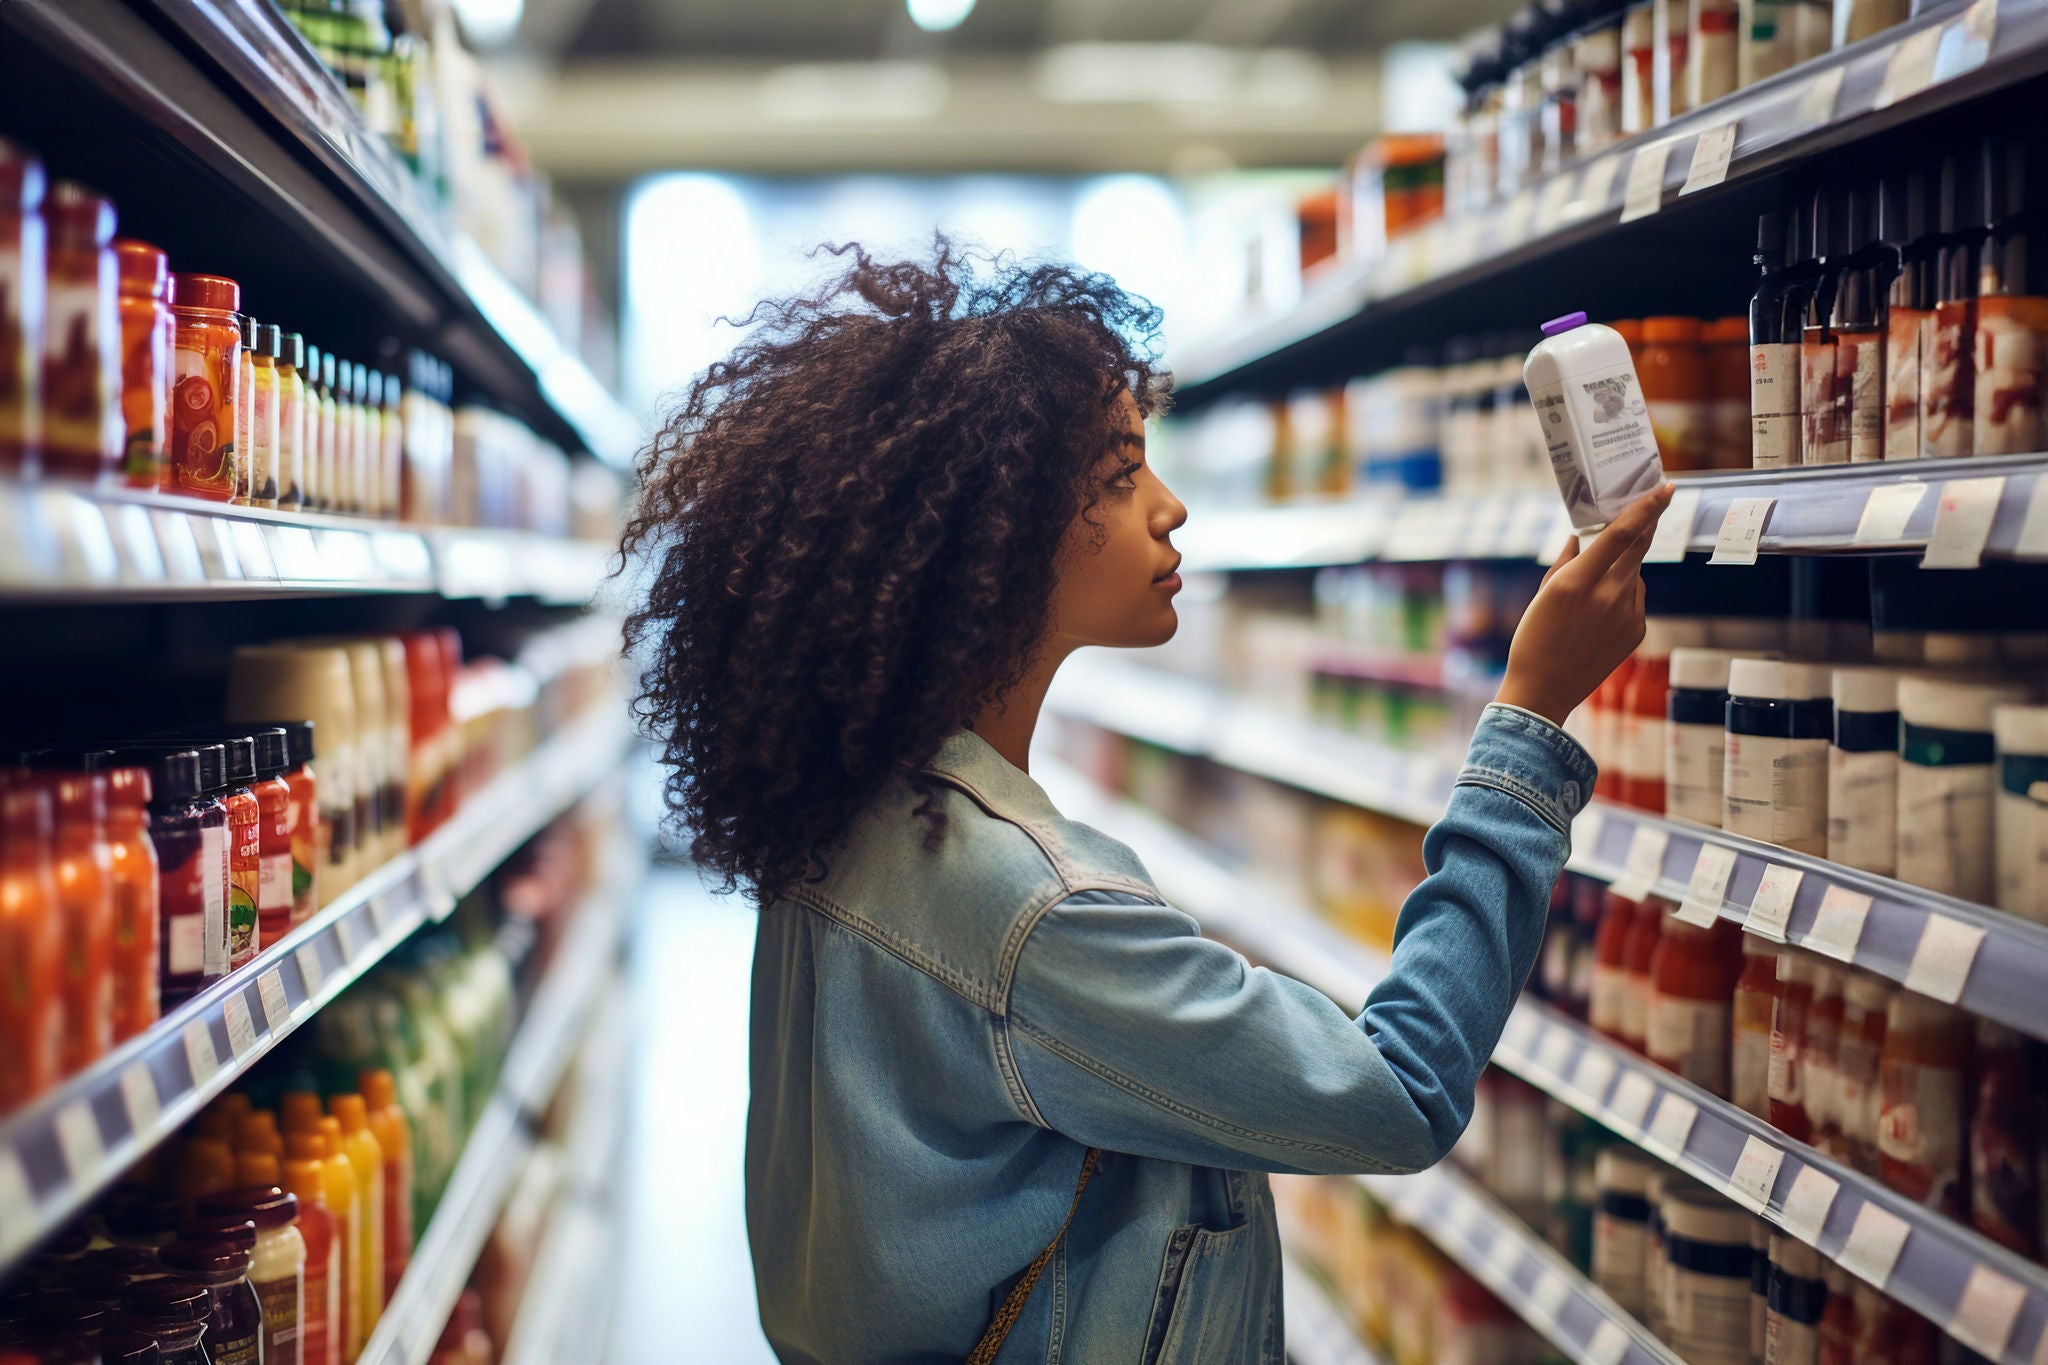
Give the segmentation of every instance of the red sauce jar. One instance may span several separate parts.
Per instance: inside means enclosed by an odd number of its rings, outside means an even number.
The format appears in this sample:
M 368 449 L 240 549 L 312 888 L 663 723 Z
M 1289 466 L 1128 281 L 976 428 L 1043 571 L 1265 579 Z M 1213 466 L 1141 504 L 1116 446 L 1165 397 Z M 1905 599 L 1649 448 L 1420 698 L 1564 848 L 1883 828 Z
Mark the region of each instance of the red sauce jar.
M 228 973 L 226 910 L 229 853 L 226 805 L 217 794 L 226 754 L 220 745 L 172 743 L 133 745 L 112 751 L 111 760 L 122 766 L 144 766 L 149 770 L 152 796 L 149 812 L 152 840 L 159 860 L 160 950 L 160 997 L 165 1005 L 181 1003 Z
M 1725 1099 L 1729 1093 L 1729 1057 L 1733 995 L 1741 965 L 1738 939 L 1742 933 L 1732 921 L 1719 920 L 1709 929 L 1673 917 L 1664 921 L 1651 964 L 1651 993 L 1645 1051 L 1653 1062 Z
M 1587 1019 L 1592 1027 L 1618 1040 L 1623 1038 L 1623 1014 L 1625 1009 L 1627 948 L 1640 906 L 1606 891 L 1602 896 L 1602 914 L 1595 938 Z
M 237 377 L 241 351 L 240 290 L 235 281 L 215 276 L 182 273 L 174 276 L 172 293 L 175 324 L 175 377 L 171 403 L 171 457 L 176 491 L 220 503 L 230 501 L 237 491 L 239 475 L 235 446 Z
M 1901 1195 L 1954 1219 L 1965 1219 L 1968 1211 L 1966 1126 L 1968 1118 L 1967 1084 L 1972 1050 L 1969 1017 L 1941 1003 L 1907 990 L 1899 990 L 1889 999 L 1885 1039 L 1879 1062 L 1881 1109 L 1878 1137 L 1882 1180 Z
M 46 183 L 42 163 L 21 146 L 0 137 L 0 471 L 33 474 L 38 467 L 42 424 L 41 376 L 45 318 L 46 237 L 42 211 Z
M 1652 993 L 1651 973 L 1653 960 L 1663 932 L 1665 916 L 1663 902 L 1651 899 L 1638 906 L 1624 948 L 1624 976 L 1621 1018 L 1621 1040 L 1639 1053 L 1646 1052 L 1648 1020 Z
M 149 244 L 122 238 L 113 244 L 118 265 L 122 398 L 124 437 L 121 471 L 124 484 L 133 488 L 169 488 L 172 471 L 167 456 L 174 328 L 171 307 L 171 284 L 165 252 Z
M 118 269 L 112 243 L 116 220 L 111 201 L 72 181 L 54 183 L 43 212 L 48 234 L 46 317 L 43 375 L 43 458 L 45 473 L 93 481 L 119 467 L 125 432 L 122 404 Z
M 255 780 L 251 787 L 261 808 L 258 913 L 258 951 L 281 940 L 294 922 L 294 882 L 292 842 L 294 796 L 285 775 L 290 769 L 290 746 L 283 727 L 259 728 L 252 733 L 255 749 Z
M 1737 1106 L 1761 1119 L 1770 1119 L 1768 1079 L 1773 1011 L 1775 1007 L 1777 950 L 1770 942 L 1753 935 L 1744 934 L 1742 943 L 1743 963 L 1735 989 L 1732 1014 L 1730 1098 Z
M 63 944 L 52 856 L 53 817 L 50 796 L 39 784 L 0 773 L 0 1115 L 16 1109 L 53 1085 L 59 1076 L 62 1022 L 59 988 Z
M 1808 1021 L 1814 994 L 1815 966 L 1801 951 L 1785 950 L 1778 955 L 1767 1080 L 1769 1122 L 1799 1142 L 1811 1141 L 1812 1125 L 1807 1103 L 1807 1073 Z
M 99 773 L 63 772 L 44 776 L 54 805 L 53 866 L 57 895 L 53 906 L 62 926 L 61 1004 L 63 1021 L 60 1066 L 66 1076 L 75 1073 L 103 1054 L 112 1046 L 114 916 L 111 857 L 106 837 L 107 779 Z
M 114 910 L 113 995 L 113 1031 L 116 1044 L 145 1031 L 159 1016 L 159 967 L 160 869 L 146 809 L 151 798 L 151 778 L 146 767 L 111 767 L 108 772 L 107 828 Z

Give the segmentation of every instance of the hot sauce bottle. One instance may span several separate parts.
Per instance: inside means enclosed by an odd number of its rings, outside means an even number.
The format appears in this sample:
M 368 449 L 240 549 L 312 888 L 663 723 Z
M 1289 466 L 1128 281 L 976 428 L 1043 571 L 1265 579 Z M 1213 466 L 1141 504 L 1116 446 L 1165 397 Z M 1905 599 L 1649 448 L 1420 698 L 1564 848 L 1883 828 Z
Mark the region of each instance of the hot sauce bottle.
M 177 492 L 225 503 L 236 496 L 239 474 L 235 445 L 237 376 L 240 362 L 239 286 L 232 280 L 209 275 L 177 274 L 173 281 L 173 313 L 176 320 L 171 453 Z
M 122 409 L 118 270 L 112 246 L 115 217 L 111 202 L 80 185 L 61 180 L 53 185 L 44 212 L 48 233 L 46 320 L 43 372 L 43 452 L 45 472 L 93 481 L 119 467 L 125 430 Z
M 277 462 L 278 470 L 278 507 L 289 510 L 300 509 L 305 501 L 304 476 L 307 389 L 303 376 L 307 349 L 302 334 L 294 332 L 280 335 L 281 352 L 277 361 L 279 430 Z
M 1891 996 L 1878 1072 L 1882 1098 L 1878 1140 L 1883 1182 L 1903 1196 L 1954 1219 L 1966 1218 L 1969 1202 L 1966 1182 L 1968 1157 L 1964 1131 L 1968 1115 L 1966 1095 L 1971 1046 L 1969 1019 L 1958 1011 L 1912 991 L 1900 990 Z
M 1973 450 L 1974 356 L 1981 249 L 1985 237 L 1981 202 L 1975 182 L 1973 157 L 1966 153 L 1951 153 L 1943 159 L 1940 171 L 1936 300 L 1923 351 L 1921 424 L 1923 456 L 1931 458 L 1969 455 Z
M 276 325 L 257 324 L 252 327 L 256 343 L 250 350 L 252 392 L 249 400 L 251 445 L 249 462 L 250 474 L 250 502 L 257 507 L 274 508 L 279 504 L 279 449 L 281 442 L 281 409 L 278 364 L 283 348 L 281 329 Z
M 1595 1029 L 1617 1040 L 1624 1040 L 1624 1017 L 1627 986 L 1627 951 L 1635 920 L 1641 910 L 1637 903 L 1614 895 L 1611 890 L 1602 892 L 1602 913 L 1595 939 L 1587 1022 Z
M 1706 929 L 1674 917 L 1666 919 L 1651 964 L 1652 988 L 1645 1051 L 1653 1062 L 1725 1099 L 1730 1091 L 1729 1067 L 1733 993 L 1742 963 L 1739 927 L 1724 919 Z
M 255 781 L 250 785 L 261 809 L 257 940 L 259 952 L 282 939 L 294 922 L 293 812 L 295 799 L 285 775 L 290 769 L 290 750 L 286 731 L 280 727 L 255 729 L 251 735 L 255 745 Z
M 2038 165 L 2030 166 L 2031 148 L 2024 138 L 1998 134 L 1984 140 L 1982 170 L 1984 209 L 1990 229 L 1982 251 L 1973 364 L 1975 392 L 1972 449 L 1979 456 L 2039 451 L 2048 446 L 2048 228 L 2041 211 L 2043 192 Z
M 1794 1139 L 1805 1143 L 1812 1138 L 1812 1122 L 1807 1106 L 1807 1069 L 1808 1021 L 1814 993 L 1814 965 L 1803 953 L 1789 950 L 1779 953 L 1767 1076 L 1769 1122 Z
M 19 145 L 0 137 L 0 470 L 30 475 L 38 471 L 42 423 L 41 375 L 45 317 L 46 241 L 42 210 L 46 180 L 41 162 Z
M 344 1260 L 335 1216 L 327 1204 L 323 1167 L 318 1150 L 325 1142 L 315 1134 L 301 1134 L 301 1149 L 283 1162 L 284 1187 L 298 1200 L 297 1227 L 305 1243 L 304 1294 L 300 1336 L 302 1365 L 342 1365 L 340 1331 L 342 1320 L 340 1273 Z
M 259 948 L 258 930 L 262 872 L 262 803 L 254 790 L 257 780 L 254 738 L 245 734 L 222 737 L 227 759 L 223 779 L 217 790 L 227 807 L 230 857 L 228 909 L 229 971 L 237 970 L 255 958 Z
M 1928 189 L 1924 174 L 1916 167 L 1885 177 L 1880 188 L 1880 237 L 1898 256 L 1886 295 L 1886 415 L 1884 460 L 1917 460 L 1922 454 L 1921 419 L 1923 359 L 1935 301 L 1937 248 L 1928 224 Z
M 160 995 L 164 1004 L 177 1005 L 228 972 L 227 910 L 228 854 L 227 808 L 215 792 L 225 756 L 221 747 L 161 743 L 114 750 L 111 760 L 124 766 L 146 766 L 150 773 L 152 798 L 149 810 L 151 834 L 160 867 L 161 949 Z
M 64 949 L 51 853 L 52 813 L 49 793 L 36 783 L 0 776 L 0 1115 L 13 1111 L 53 1085 L 59 1076 L 62 1034 L 60 967 Z
M 159 1017 L 159 945 L 160 889 L 158 856 L 149 832 L 150 772 L 145 767 L 108 767 L 107 830 L 114 911 L 113 996 L 113 1033 L 116 1044 L 141 1033 Z
M 63 929 L 61 993 L 63 1024 L 60 1065 L 64 1074 L 72 1075 L 106 1052 L 112 1044 L 114 915 L 111 879 L 111 853 L 106 840 L 106 778 L 98 773 L 69 772 L 44 775 L 43 781 L 52 796 L 55 813 L 53 870 L 57 895 L 51 907 Z
M 113 242 L 118 265 L 122 396 L 124 438 L 121 473 L 126 486 L 151 489 L 169 487 L 168 426 L 174 326 L 170 305 L 170 279 L 165 252 L 144 242 L 124 239 Z
M 1648 1024 L 1652 993 L 1652 966 L 1656 950 L 1660 942 L 1665 918 L 1665 903 L 1652 898 L 1638 905 L 1624 948 L 1621 1039 L 1638 1053 L 1646 1053 Z
M 1731 1045 L 1731 1099 L 1739 1107 L 1761 1119 L 1770 1119 L 1768 1076 L 1771 1051 L 1772 1017 L 1775 1005 L 1778 950 L 1761 937 L 1745 934 L 1742 941 L 1743 965 L 1734 991 Z

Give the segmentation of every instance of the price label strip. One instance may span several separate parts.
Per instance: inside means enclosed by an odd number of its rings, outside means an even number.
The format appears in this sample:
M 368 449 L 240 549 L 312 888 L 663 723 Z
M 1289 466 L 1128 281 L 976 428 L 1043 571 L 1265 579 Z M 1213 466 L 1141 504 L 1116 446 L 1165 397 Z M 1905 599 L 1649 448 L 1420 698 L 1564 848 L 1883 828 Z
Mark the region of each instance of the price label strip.
M 1852 962 L 1872 903 L 1872 897 L 1839 885 L 1830 884 L 1819 906 L 1813 926 L 1802 939 L 1802 946 L 1844 962 Z
M 0 1148 L 0 1256 L 10 1257 L 23 1250 L 32 1242 L 36 1233 L 36 1200 L 19 1156 L 12 1147 Z
M 252 1051 L 256 1043 L 256 1036 L 252 1016 L 244 994 L 238 989 L 229 994 L 224 1001 L 224 1015 L 232 1054 L 237 1060 Z
M 1572 1041 L 1570 1034 L 1562 1028 L 1553 1028 L 1547 1031 L 1538 1047 L 1536 1061 L 1544 1070 L 1561 1080 L 1566 1079 L 1566 1068 L 1571 1051 Z
M 1882 485 L 1872 489 L 1868 495 L 1853 537 L 1854 546 L 1895 545 L 1904 543 L 1907 526 L 1924 497 L 1928 485 L 1919 481 Z
M 1669 831 L 1656 825 L 1638 825 L 1633 832 L 1623 874 L 1612 883 L 1610 889 L 1617 897 L 1640 902 L 1652 892 L 1660 876 L 1663 857 L 1669 843 Z
M 1675 1160 L 1682 1155 L 1697 1118 L 1697 1107 L 1691 1100 L 1672 1092 L 1664 1092 L 1646 1136 L 1647 1144 L 1659 1150 L 1671 1160 Z
M 1549 1326 L 1552 1332 L 1561 1332 L 1561 1315 L 1570 1295 L 1569 1286 L 1561 1276 L 1546 1269 L 1540 1273 L 1529 1297 L 1529 1309 L 1535 1321 Z
M 2036 475 L 2034 480 L 2026 511 L 2015 547 L 2015 557 L 2030 559 L 2048 558 L 2048 475 Z
M 72 1182 L 75 1186 L 92 1186 L 105 1162 L 105 1147 L 98 1121 L 87 1100 L 79 1099 L 65 1105 L 55 1114 L 54 1123 L 59 1146 Z
M 1806 1243 L 1817 1246 L 1828 1213 L 1838 1192 L 1838 1182 L 1813 1167 L 1801 1165 L 1783 1202 L 1780 1220 L 1785 1228 Z
M 1610 1320 L 1603 1320 L 1595 1331 L 1587 1347 L 1586 1359 L 1590 1365 L 1620 1365 L 1624 1359 L 1629 1345 L 1628 1335 L 1619 1325 Z
M 1735 149 L 1738 127 L 1737 122 L 1732 121 L 1700 132 L 1697 138 L 1687 176 L 1679 191 L 1681 197 L 1722 183 L 1726 178 Z
M 306 996 L 309 1002 L 316 998 L 324 979 L 324 971 L 315 939 L 302 944 L 295 950 L 294 957 L 299 968 Z
M 1881 85 L 1874 102 L 1875 109 L 1885 109 L 1926 89 L 1933 81 L 1935 61 L 1941 39 L 1941 26 L 1933 26 L 1913 33 L 1898 44 L 1888 61 Z
M 1746 1137 L 1743 1149 L 1729 1179 L 1731 1196 L 1760 1215 L 1766 1210 L 1784 1157 L 1781 1149 L 1753 1135 Z
M 1607 1107 L 1607 1122 L 1626 1131 L 1641 1132 L 1646 1115 L 1657 1094 L 1657 1088 L 1654 1082 L 1642 1072 L 1631 1069 L 1624 1072 Z
M 1974 569 L 1980 564 L 2005 482 L 2003 475 L 1950 480 L 1942 486 L 1932 536 L 1920 565 L 1924 569 Z
M 1523 1250 L 1516 1236 L 1507 1227 L 1496 1227 L 1494 1239 L 1487 1253 L 1486 1264 L 1507 1284 L 1512 1285 L 1515 1274 L 1523 1258 Z
M 1745 930 L 1779 943 L 1786 943 L 1786 929 L 1796 894 L 1803 877 L 1803 871 L 1776 864 L 1767 864 L 1743 924 Z
M 1727 564 L 1752 565 L 1758 560 L 1761 542 L 1776 500 L 1771 498 L 1737 498 L 1732 500 L 1717 534 L 1715 548 L 1708 562 L 1716 565 Z
M 1607 211 L 1614 183 L 1621 170 L 1621 158 L 1617 155 L 1607 155 L 1593 162 L 1585 171 L 1573 209 L 1574 218 L 1590 217 Z
M 1836 1259 L 1844 1268 L 1881 1290 L 1885 1287 L 1910 1231 L 1910 1224 L 1874 1203 L 1865 1203 L 1859 1210 L 1848 1238 Z
M 1644 562 L 1671 563 L 1683 561 L 1700 506 L 1701 494 L 1699 488 L 1679 486 L 1659 520 L 1650 546 L 1644 555 Z
M 1978 951 L 1985 937 L 1985 931 L 1940 914 L 1929 914 L 1903 983 L 1909 989 L 1954 1005 L 1960 998 Z
M 1722 845 L 1703 842 L 1690 877 L 1686 893 L 1676 912 L 1676 917 L 1689 924 L 1705 928 L 1714 924 L 1725 901 L 1727 886 L 1737 862 L 1735 850 Z
M 131 1132 L 139 1137 L 151 1134 L 161 1117 L 160 1096 L 153 1073 L 145 1062 L 136 1062 L 128 1066 L 121 1074 L 120 1087 Z
M 1983 1265 L 1972 1268 L 1947 1331 L 1967 1347 L 1992 1360 L 2003 1356 L 2026 1296 L 2020 1285 Z
M 1832 121 L 1845 74 L 1845 67 L 1837 65 L 1821 72 L 1803 89 L 1795 114 L 1796 123 L 1803 128 L 1818 127 Z
M 289 1020 L 291 1013 L 280 969 L 273 967 L 260 974 L 258 980 L 258 990 L 268 1028 L 275 1033 Z
M 1571 1085 L 1596 1105 L 1603 1101 L 1617 1069 L 1614 1060 L 1606 1052 L 1590 1048 L 1580 1057 L 1572 1072 Z
M 1620 221 L 1624 224 L 1653 215 L 1660 209 L 1665 168 L 1672 146 L 1670 139 L 1646 145 L 1637 149 L 1630 163 Z

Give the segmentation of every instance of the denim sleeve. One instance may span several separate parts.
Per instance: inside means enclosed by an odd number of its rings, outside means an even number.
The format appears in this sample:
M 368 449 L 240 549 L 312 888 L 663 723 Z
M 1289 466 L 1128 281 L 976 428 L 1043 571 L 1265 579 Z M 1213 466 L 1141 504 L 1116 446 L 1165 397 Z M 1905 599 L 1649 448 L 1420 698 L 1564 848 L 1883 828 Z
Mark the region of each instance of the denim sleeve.
M 1078 895 L 1052 908 L 1031 932 L 1017 961 L 1005 1026 L 1023 1097 L 1038 1121 L 1083 1143 L 1123 1152 L 1203 1165 L 1295 1172 L 1414 1171 L 1431 1165 L 1448 1151 L 1470 1118 L 1474 1086 L 1539 950 L 1551 889 L 1569 853 L 1569 822 L 1591 793 L 1595 768 L 1583 749 L 1548 721 L 1514 708 L 1491 706 L 1480 723 L 1444 816 L 1424 838 L 1425 879 L 1409 896 L 1398 919 L 1391 968 L 1355 1019 L 1318 992 L 1202 937 L 1193 919 L 1170 907 L 1119 896 Z

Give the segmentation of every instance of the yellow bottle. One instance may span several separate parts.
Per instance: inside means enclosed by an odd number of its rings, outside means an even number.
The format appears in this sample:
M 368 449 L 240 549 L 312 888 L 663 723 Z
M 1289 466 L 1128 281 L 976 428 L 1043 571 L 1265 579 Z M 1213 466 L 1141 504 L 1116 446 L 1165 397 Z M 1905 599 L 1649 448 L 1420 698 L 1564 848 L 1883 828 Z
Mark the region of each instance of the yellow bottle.
M 374 1330 L 385 1302 L 385 1161 L 381 1146 L 370 1126 L 367 1103 L 361 1094 L 343 1093 L 329 1096 L 329 1107 L 362 1191 L 363 1230 L 358 1290 L 362 1304 L 362 1324 L 365 1338 Z
M 343 1287 L 345 1297 L 343 1362 L 353 1362 L 358 1358 L 369 1333 L 363 1310 L 365 1301 L 361 1278 L 365 1261 L 364 1242 L 368 1235 L 364 1183 L 350 1158 L 339 1120 L 331 1115 L 321 1119 L 320 1132 L 328 1144 L 324 1161 L 331 1182 L 330 1203 L 337 1208 L 348 1208 L 347 1267 Z
M 326 1134 L 317 1127 L 287 1133 L 287 1156 L 318 1161 L 325 1201 L 335 1224 L 335 1251 L 332 1277 L 337 1283 L 340 1362 L 352 1362 L 361 1351 L 360 1298 L 355 1282 L 360 1264 L 360 1223 L 357 1216 L 355 1181 L 345 1155 L 333 1147 Z
M 342 1322 L 339 1264 L 342 1256 L 338 1222 L 327 1201 L 323 1162 L 316 1156 L 299 1154 L 324 1148 L 324 1139 L 316 1133 L 297 1133 L 286 1138 L 293 1153 L 283 1164 L 283 1186 L 299 1199 L 298 1227 L 307 1247 L 301 1327 L 302 1360 L 308 1365 L 339 1365 Z
M 387 1069 L 361 1071 L 357 1082 L 369 1108 L 369 1123 L 384 1155 L 384 1249 L 385 1297 L 387 1304 L 408 1265 L 413 1244 L 412 1206 L 414 1190 L 414 1163 L 410 1122 L 397 1101 L 394 1076 Z

